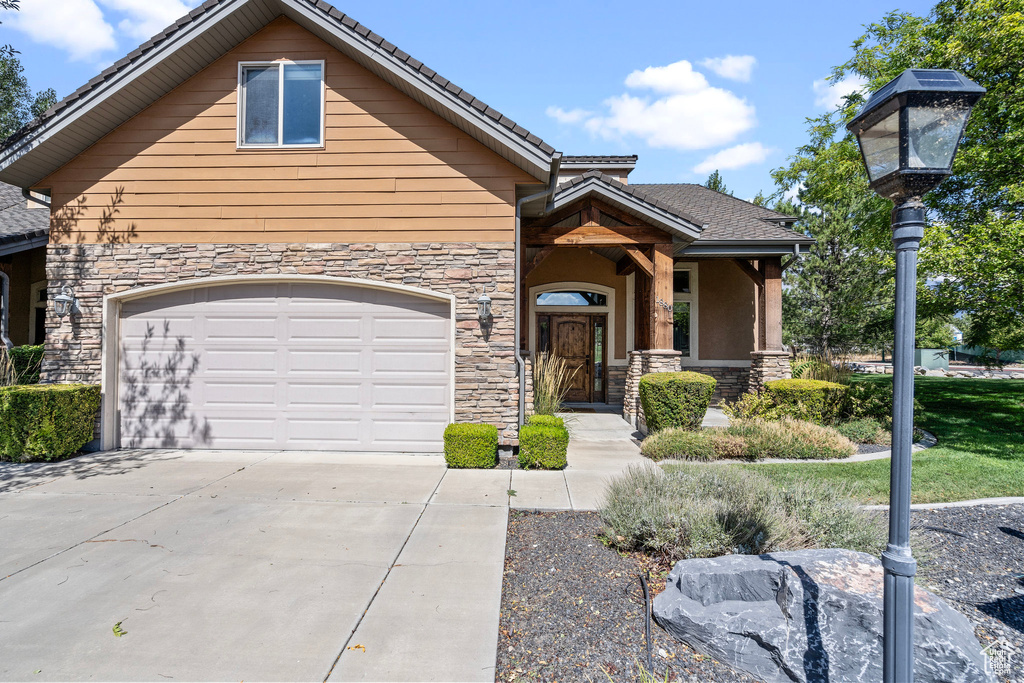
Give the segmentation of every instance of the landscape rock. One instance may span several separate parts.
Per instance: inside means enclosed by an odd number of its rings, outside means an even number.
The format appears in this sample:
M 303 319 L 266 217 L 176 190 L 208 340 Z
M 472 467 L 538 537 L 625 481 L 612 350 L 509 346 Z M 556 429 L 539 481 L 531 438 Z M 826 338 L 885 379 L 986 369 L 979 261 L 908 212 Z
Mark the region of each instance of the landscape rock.
M 664 591 L 654 599 L 654 617 L 668 632 L 703 653 L 769 682 L 872 681 L 882 680 L 882 653 L 883 571 L 879 560 L 868 554 L 832 549 L 772 553 L 760 556 L 733 555 L 719 558 L 684 560 L 674 566 Z M 968 619 L 931 593 L 919 587 L 915 589 L 915 681 L 922 683 L 961 683 L 996 680 Z

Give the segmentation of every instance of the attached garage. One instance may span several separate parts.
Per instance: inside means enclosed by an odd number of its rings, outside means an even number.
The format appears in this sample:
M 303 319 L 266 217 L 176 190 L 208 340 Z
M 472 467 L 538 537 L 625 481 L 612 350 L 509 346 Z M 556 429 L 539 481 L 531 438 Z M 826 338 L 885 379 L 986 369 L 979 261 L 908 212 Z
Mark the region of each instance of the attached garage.
M 107 313 L 117 321 L 117 349 L 107 349 L 108 365 L 116 368 L 116 403 L 113 435 L 104 430 L 114 447 L 405 452 L 437 452 L 443 449 L 442 434 L 453 413 L 453 348 L 452 299 L 410 288 L 357 281 L 318 278 L 279 281 L 257 277 L 177 285 L 110 297 Z

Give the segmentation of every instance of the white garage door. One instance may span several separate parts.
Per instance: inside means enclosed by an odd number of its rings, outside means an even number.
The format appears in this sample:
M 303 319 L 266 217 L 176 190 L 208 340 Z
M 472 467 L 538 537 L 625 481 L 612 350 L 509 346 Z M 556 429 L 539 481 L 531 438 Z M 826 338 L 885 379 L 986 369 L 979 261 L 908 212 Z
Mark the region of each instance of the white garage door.
M 118 396 L 120 446 L 136 448 L 179 448 L 428 452 L 443 451 L 442 434 L 450 416 L 452 396 L 450 303 L 401 292 L 344 284 L 259 282 L 195 288 L 124 302 L 121 311 Z

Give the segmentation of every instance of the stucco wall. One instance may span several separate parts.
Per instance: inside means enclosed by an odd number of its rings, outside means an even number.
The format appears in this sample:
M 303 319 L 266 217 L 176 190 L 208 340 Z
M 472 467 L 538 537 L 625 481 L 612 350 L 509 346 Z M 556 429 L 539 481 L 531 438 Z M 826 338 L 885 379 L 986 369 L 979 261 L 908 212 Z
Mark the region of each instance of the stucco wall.
M 699 309 L 698 350 L 700 360 L 739 360 L 750 362 L 750 353 L 754 351 L 755 313 L 754 284 L 732 260 L 710 259 L 698 261 L 698 305 Z

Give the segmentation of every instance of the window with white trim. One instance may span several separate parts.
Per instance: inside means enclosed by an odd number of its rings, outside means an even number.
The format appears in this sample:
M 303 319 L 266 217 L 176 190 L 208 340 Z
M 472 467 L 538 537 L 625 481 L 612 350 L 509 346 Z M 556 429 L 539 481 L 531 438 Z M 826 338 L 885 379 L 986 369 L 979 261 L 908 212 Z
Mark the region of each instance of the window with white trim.
M 283 61 L 266 63 L 239 63 L 239 78 L 238 147 L 322 147 L 324 136 L 324 61 Z
M 683 358 L 695 359 L 697 355 L 696 341 L 697 331 L 697 275 L 696 264 L 676 264 L 673 274 L 673 348 L 681 353 Z

